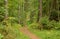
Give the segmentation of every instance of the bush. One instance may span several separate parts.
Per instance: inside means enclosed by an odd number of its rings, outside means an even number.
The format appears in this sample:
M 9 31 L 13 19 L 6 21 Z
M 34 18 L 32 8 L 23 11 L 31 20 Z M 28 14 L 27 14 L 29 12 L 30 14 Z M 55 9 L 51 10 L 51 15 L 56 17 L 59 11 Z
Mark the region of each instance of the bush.
M 8 20 L 10 23 L 18 23 L 18 19 L 14 17 L 9 17 Z
M 60 21 L 58 22 L 57 23 L 55 27 L 55 29 L 60 30 Z
M 4 19 L 4 16 L 0 15 L 0 21 L 1 23 Z
M 13 26 L 9 25 L 8 26 L 4 26 L 4 28 L 2 28 L 0 33 L 3 34 L 4 38 L 3 36 L 3 39 L 13 39 L 17 38 L 18 35 L 19 37 L 20 32 L 19 27 L 20 29 L 20 25 L 18 24 L 14 24 Z M 3 27 L 3 26 L 2 25 L 2 27 Z M 16 37 L 16 35 L 17 35 L 17 36 Z
M 46 15 L 44 18 L 43 16 L 40 20 L 40 22 L 44 29 L 48 28 L 47 24 L 49 23 L 49 19 Z
M 44 16 L 46 17 L 42 17 L 40 20 L 40 24 L 41 23 L 44 29 L 60 29 L 60 22 L 57 22 L 54 20 L 49 21 L 49 20 L 48 16 Z
M 47 24 L 47 29 L 54 29 L 55 27 L 56 25 L 57 27 L 57 22 L 53 20 L 51 21 Z
M 0 23 L 0 33 L 4 36 L 3 39 L 16 39 L 17 37 L 18 35 L 19 37 L 20 30 L 19 29 L 21 26 L 19 24 L 15 23 L 14 22 L 12 26 L 11 23 L 9 19 L 8 20 L 4 20 L 4 21 Z M 16 37 L 16 35 L 17 35 L 17 36 Z
M 38 29 L 38 25 L 39 27 L 38 23 L 33 23 L 29 25 L 29 28 L 36 29 Z
M 52 9 L 49 19 L 52 20 L 59 21 L 58 16 L 58 12 L 54 9 L 53 11 Z
M 3 37 L 0 33 L 0 39 L 4 38 Z
M 49 19 L 46 15 L 44 18 L 43 16 L 40 20 L 40 23 L 34 23 L 30 24 L 30 26 L 29 27 L 33 29 L 43 29 L 41 28 L 49 30 L 52 29 L 60 29 L 60 22 L 56 22 L 55 20 L 49 21 Z

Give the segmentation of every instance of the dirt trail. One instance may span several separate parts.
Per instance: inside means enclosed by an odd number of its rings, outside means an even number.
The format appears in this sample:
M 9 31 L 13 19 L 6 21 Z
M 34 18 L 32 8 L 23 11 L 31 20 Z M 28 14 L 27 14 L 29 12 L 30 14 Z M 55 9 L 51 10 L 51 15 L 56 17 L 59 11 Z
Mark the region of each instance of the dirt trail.
M 30 39 L 39 39 L 36 35 L 29 31 L 27 27 L 22 27 L 20 30 L 20 31 L 30 37 Z

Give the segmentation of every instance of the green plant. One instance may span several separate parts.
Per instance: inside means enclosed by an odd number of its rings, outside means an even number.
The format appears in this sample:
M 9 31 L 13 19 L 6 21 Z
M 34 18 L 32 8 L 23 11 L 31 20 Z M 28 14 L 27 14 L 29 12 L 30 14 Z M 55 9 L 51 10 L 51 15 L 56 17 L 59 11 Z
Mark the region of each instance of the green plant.
M 54 29 L 55 27 L 56 25 L 57 27 L 57 22 L 53 20 L 48 23 L 47 24 L 47 29 Z
M 58 12 L 54 9 L 53 11 L 52 9 L 49 19 L 52 20 L 59 21 L 58 16 Z M 60 14 L 59 13 L 59 15 L 60 15 Z
M 4 38 L 2 37 L 4 36 L 0 34 L 0 39 Z
M 49 19 L 46 15 L 44 18 L 43 16 L 40 20 L 40 24 L 41 23 L 44 29 L 59 29 L 60 27 L 60 22 L 57 22 L 54 20 L 49 21 Z
M 60 30 L 60 21 L 58 22 L 57 23 L 55 27 L 55 29 Z
M 43 28 L 46 28 L 44 29 L 48 28 L 47 25 L 49 23 L 49 19 L 46 15 L 44 18 L 43 16 L 40 20 L 41 25 L 42 23 Z
M 33 23 L 28 26 L 33 29 L 38 29 L 39 24 L 37 23 Z

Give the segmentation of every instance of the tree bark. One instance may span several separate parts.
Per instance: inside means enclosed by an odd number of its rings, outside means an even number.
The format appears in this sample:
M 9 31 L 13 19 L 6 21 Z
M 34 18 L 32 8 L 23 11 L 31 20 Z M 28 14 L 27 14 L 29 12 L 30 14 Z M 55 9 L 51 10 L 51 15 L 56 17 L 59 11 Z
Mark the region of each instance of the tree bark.
M 40 18 L 42 17 L 42 0 L 37 1 L 39 2 L 39 5 L 38 10 L 39 10 L 38 14 L 38 18 L 37 22 L 40 22 Z
M 19 23 L 20 25 L 20 4 L 19 6 L 18 15 Z
M 5 0 L 5 19 L 9 18 L 8 17 L 8 0 Z

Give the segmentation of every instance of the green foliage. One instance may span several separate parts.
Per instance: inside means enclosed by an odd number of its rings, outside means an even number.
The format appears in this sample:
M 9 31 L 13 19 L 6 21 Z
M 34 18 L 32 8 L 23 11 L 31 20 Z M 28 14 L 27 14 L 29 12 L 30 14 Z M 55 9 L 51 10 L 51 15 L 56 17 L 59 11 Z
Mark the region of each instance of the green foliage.
M 20 29 L 21 25 L 15 22 L 17 21 L 15 17 L 8 17 L 8 19 L 7 20 L 3 20 L 0 24 L 0 33 L 4 36 L 3 39 L 29 39 L 28 36 L 25 35 L 20 32 Z
M 8 22 L 13 23 L 18 23 L 18 18 L 14 17 L 9 17 L 8 20 Z
M 0 15 L 0 22 L 2 22 L 4 18 L 4 16 Z
M 56 23 L 55 29 L 60 30 L 60 21 Z
M 35 23 L 35 22 L 28 25 L 28 27 L 32 28 L 33 29 L 41 29 L 41 25 L 43 29 L 48 29 L 46 30 L 54 29 L 59 30 L 60 28 L 60 22 L 56 22 L 55 20 L 50 21 L 48 17 L 46 15 L 44 18 L 43 16 L 40 20 L 40 23 Z
M 50 19 L 51 20 L 59 21 L 58 16 L 58 12 L 56 10 L 52 10 L 50 16 L 49 20 Z
M 50 28 L 50 26 L 47 26 L 49 22 L 49 18 L 46 16 L 44 18 L 43 16 L 40 20 L 41 25 L 42 23 L 43 28 L 48 29 L 46 28 Z
M 4 7 L 0 7 L 0 22 L 3 21 L 5 13 L 4 12 Z
M 49 23 L 49 19 L 46 15 L 44 18 L 43 16 L 40 20 L 40 22 L 43 26 L 48 24 Z
M 54 21 L 50 21 L 47 25 L 47 28 L 50 29 L 54 29 L 56 25 L 57 26 L 58 26 L 56 22 L 57 21 L 52 20 Z
M 42 17 L 41 21 L 40 21 L 44 28 L 47 29 L 59 29 L 60 27 L 60 22 L 56 22 L 55 20 L 49 21 L 48 17 L 46 18 L 47 17 Z
M 52 4 L 54 3 L 52 0 L 44 0 L 42 1 L 42 5 L 43 7 L 42 8 L 44 8 L 42 10 L 43 13 L 42 14 L 44 14 L 42 16 L 44 15 L 44 17 L 43 17 L 40 19 L 40 23 L 37 23 L 37 19 L 38 19 L 38 12 L 39 12 L 40 5 L 39 7 L 40 4 L 38 0 L 8 0 L 8 3 L 7 3 L 8 19 L 7 20 L 5 20 L 5 15 L 7 14 L 5 12 L 6 11 L 6 6 L 5 6 L 6 5 L 5 0 L 0 0 L 0 32 L 4 36 L 3 39 L 30 39 L 21 33 L 19 29 L 21 27 L 21 25 L 24 25 L 25 26 L 24 23 L 27 24 L 29 28 L 32 28 L 32 29 L 40 29 L 42 25 L 43 29 L 57 29 L 57 30 L 60 29 L 60 22 L 56 22 L 57 20 L 60 20 L 58 19 L 58 10 L 57 9 L 55 10 L 55 9 L 53 9 L 51 10 L 51 13 L 48 13 L 50 15 L 50 17 L 46 16 L 45 15 L 47 15 L 47 12 L 50 12 L 50 9 L 51 7 L 56 7 L 53 5 L 53 6 L 51 6 L 51 2 Z M 18 23 L 19 19 L 21 23 L 20 25 Z M 52 21 L 49 21 L 50 18 Z M 19 6 L 20 6 L 20 10 L 19 10 Z M 49 5 L 50 7 L 48 7 Z M 20 11 L 20 14 L 19 11 Z M 56 20 L 56 21 L 53 20 Z M 52 3 L 53 2 L 53 3 Z M 60 4 L 59 4 L 60 5 Z M 56 5 L 57 6 L 57 5 Z M 1 37 L 1 36 L 0 36 Z
M 6 39 L 29 39 L 29 37 L 20 32 L 21 25 L 16 23 L 11 23 L 13 24 L 12 26 L 10 22 L 6 21 L 7 23 L 7 25 L 2 25 L 4 24 L 0 23 L 0 32 L 4 37 L 1 38 Z
M 41 23 L 44 29 L 60 29 L 60 22 L 56 22 L 55 20 L 49 21 L 49 19 L 46 15 L 44 18 L 43 16 L 40 20 L 40 24 Z
M 47 26 L 49 22 L 49 18 L 46 16 L 41 18 L 40 19 L 40 23 L 35 23 L 35 22 L 29 25 L 30 28 L 36 29 L 40 29 L 42 25 L 44 27 L 42 28 L 46 28 L 45 29 L 51 26 Z
M 33 23 L 29 25 L 29 28 L 36 29 L 38 29 L 39 26 L 38 23 Z
M 3 37 L 0 33 L 0 39 L 4 38 Z

